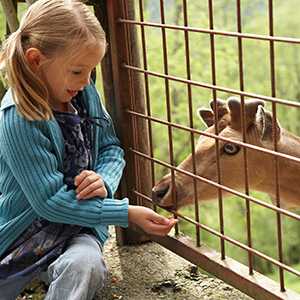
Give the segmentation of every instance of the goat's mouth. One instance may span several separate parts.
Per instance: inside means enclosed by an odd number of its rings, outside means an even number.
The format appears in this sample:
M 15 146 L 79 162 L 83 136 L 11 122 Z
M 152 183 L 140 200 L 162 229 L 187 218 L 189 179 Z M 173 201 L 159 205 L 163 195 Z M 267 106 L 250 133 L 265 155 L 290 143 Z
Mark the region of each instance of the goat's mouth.
M 158 186 L 153 187 L 152 192 L 152 198 L 155 203 L 158 204 L 168 195 L 169 191 L 169 187 L 167 184 L 167 186 L 160 188 L 156 187 Z
M 175 211 L 179 208 L 175 205 L 177 204 L 172 203 L 174 204 L 169 204 L 159 203 L 159 206 L 164 209 L 170 211 Z
M 169 186 L 169 184 L 160 184 L 162 185 L 157 185 L 153 187 L 152 192 L 152 199 L 154 203 L 165 209 L 170 210 L 176 210 L 181 206 L 183 202 L 182 201 L 186 196 L 181 188 L 178 186 L 174 189 Z
M 174 207 L 174 203 L 173 198 L 174 192 L 176 193 L 177 192 L 172 190 L 172 188 L 170 188 L 169 184 L 163 184 L 165 183 L 161 184 L 160 184 L 153 187 L 152 192 L 152 199 L 154 203 L 162 207 L 171 209 L 172 208 Z

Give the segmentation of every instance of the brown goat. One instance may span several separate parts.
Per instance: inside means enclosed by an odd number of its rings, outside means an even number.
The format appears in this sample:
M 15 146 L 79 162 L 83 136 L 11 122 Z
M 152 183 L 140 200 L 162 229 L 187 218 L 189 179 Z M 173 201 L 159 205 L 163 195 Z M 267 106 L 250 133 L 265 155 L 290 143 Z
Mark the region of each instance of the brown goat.
M 276 136 L 277 142 L 278 152 L 300 158 L 300 138 L 283 129 L 276 119 L 276 135 L 273 132 L 272 122 L 273 124 L 272 114 L 264 109 L 264 101 L 254 99 L 250 100 L 246 99 L 244 108 L 245 116 L 244 120 L 247 143 L 260 147 L 273 150 L 274 146 L 273 138 Z M 218 119 L 219 136 L 225 138 L 236 141 L 243 141 L 243 136 L 241 124 L 241 103 L 237 98 L 231 97 L 227 101 L 217 100 L 215 109 L 214 102 L 210 102 L 212 110 L 199 109 L 198 113 L 208 127 L 206 133 L 215 133 L 214 112 L 218 111 Z M 275 172 L 274 159 L 272 155 L 248 148 L 247 152 L 248 172 L 248 180 L 250 190 L 262 191 L 270 195 L 272 200 L 276 199 Z M 245 191 L 244 155 L 241 147 L 232 143 L 219 140 L 219 155 L 221 182 L 224 186 L 240 191 Z M 177 171 L 175 175 L 175 186 L 172 186 L 171 173 L 165 176 L 153 187 L 153 199 L 162 206 L 174 208 L 175 202 L 172 196 L 172 190 L 175 188 L 177 201 L 177 208 L 193 203 L 194 195 L 194 181 L 192 177 Z M 300 164 L 289 159 L 280 157 L 278 161 L 279 167 L 279 176 L 280 196 L 283 207 L 295 207 L 300 206 Z M 195 154 L 196 166 L 196 174 L 218 183 L 216 151 L 215 139 L 201 135 L 196 146 Z M 197 198 L 200 202 L 218 198 L 218 189 L 212 185 L 197 179 Z M 177 168 L 193 173 L 192 155 L 189 155 Z M 223 196 L 229 195 L 223 189 Z

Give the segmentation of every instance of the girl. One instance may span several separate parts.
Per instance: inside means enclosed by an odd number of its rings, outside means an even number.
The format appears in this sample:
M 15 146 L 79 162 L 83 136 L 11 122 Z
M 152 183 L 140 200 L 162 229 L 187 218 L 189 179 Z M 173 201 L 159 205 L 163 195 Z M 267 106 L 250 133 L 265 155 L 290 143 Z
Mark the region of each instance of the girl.
M 88 7 L 76 0 L 39 0 L 31 6 L 22 18 L 19 29 L 5 41 L 0 58 L 0 64 L 4 68 L 10 88 L 2 100 L 0 118 L 0 300 L 15 299 L 27 283 L 42 272 L 46 272 L 49 287 L 46 298 L 60 300 L 92 299 L 96 290 L 103 287 L 107 270 L 100 251 L 108 235 L 107 225 L 128 226 L 128 221 L 138 225 L 148 233 L 162 235 L 167 234 L 175 223 L 175 219 L 167 219 L 144 207 L 128 205 L 128 199 L 114 200 L 113 195 L 117 188 L 124 167 L 123 152 L 115 135 L 111 120 L 101 103 L 94 86 L 90 79 L 91 72 L 104 56 L 106 44 L 105 35 L 98 21 Z

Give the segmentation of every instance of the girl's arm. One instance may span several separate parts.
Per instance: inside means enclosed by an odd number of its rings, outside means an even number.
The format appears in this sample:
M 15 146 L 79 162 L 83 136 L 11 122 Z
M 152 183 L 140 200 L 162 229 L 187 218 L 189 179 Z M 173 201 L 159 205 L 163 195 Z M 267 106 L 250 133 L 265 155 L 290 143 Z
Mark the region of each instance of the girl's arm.
M 63 182 L 63 173 L 58 170 L 58 161 L 54 153 L 54 148 L 53 141 L 50 140 L 46 122 L 33 122 L 27 121 L 16 113 L 15 106 L 5 110 L 0 120 L 0 129 L 1 155 L 11 171 L 25 197 L 24 201 L 28 201 L 36 213 L 40 216 L 50 221 L 55 222 L 71 224 L 75 224 L 88 227 L 94 227 L 102 224 L 111 225 L 128 226 L 128 199 L 116 200 L 110 198 L 100 199 L 98 196 L 91 201 L 80 202 L 76 200 L 76 195 L 74 190 L 67 191 L 66 185 Z

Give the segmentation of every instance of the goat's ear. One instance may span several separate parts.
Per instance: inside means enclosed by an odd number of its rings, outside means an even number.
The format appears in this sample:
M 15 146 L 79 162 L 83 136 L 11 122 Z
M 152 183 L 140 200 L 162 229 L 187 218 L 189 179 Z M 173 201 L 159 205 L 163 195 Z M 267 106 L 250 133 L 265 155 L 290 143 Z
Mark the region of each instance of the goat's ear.
M 271 113 L 265 110 L 263 106 L 259 105 L 258 108 L 256 115 L 256 125 L 260 133 L 261 141 L 264 142 L 269 143 L 273 141 L 273 118 Z M 281 128 L 277 120 L 276 120 L 275 124 L 276 132 L 276 136 L 277 142 L 279 141 L 281 132 Z
M 221 99 L 218 98 L 214 100 L 212 99 L 210 102 L 210 106 L 214 114 L 217 115 L 218 120 L 220 120 L 224 115 L 228 113 L 227 102 Z
M 230 111 L 231 119 L 231 127 L 236 129 L 240 131 L 242 123 L 241 110 L 241 103 L 239 98 L 235 97 L 230 97 L 228 100 L 228 106 Z M 264 101 L 257 99 L 253 99 L 249 100 L 249 99 L 244 102 L 245 118 L 245 125 L 247 129 L 251 124 L 255 123 L 255 119 L 257 111 L 259 106 L 264 106 Z
M 214 100 L 215 99 L 210 100 L 210 106 L 213 112 L 214 110 L 215 112 L 215 106 L 218 109 L 224 107 L 226 107 L 226 101 L 225 101 L 221 99 L 217 98 Z
M 212 111 L 208 109 L 202 108 L 198 108 L 197 113 L 204 123 L 209 127 L 213 125 L 214 125 L 214 115 Z

